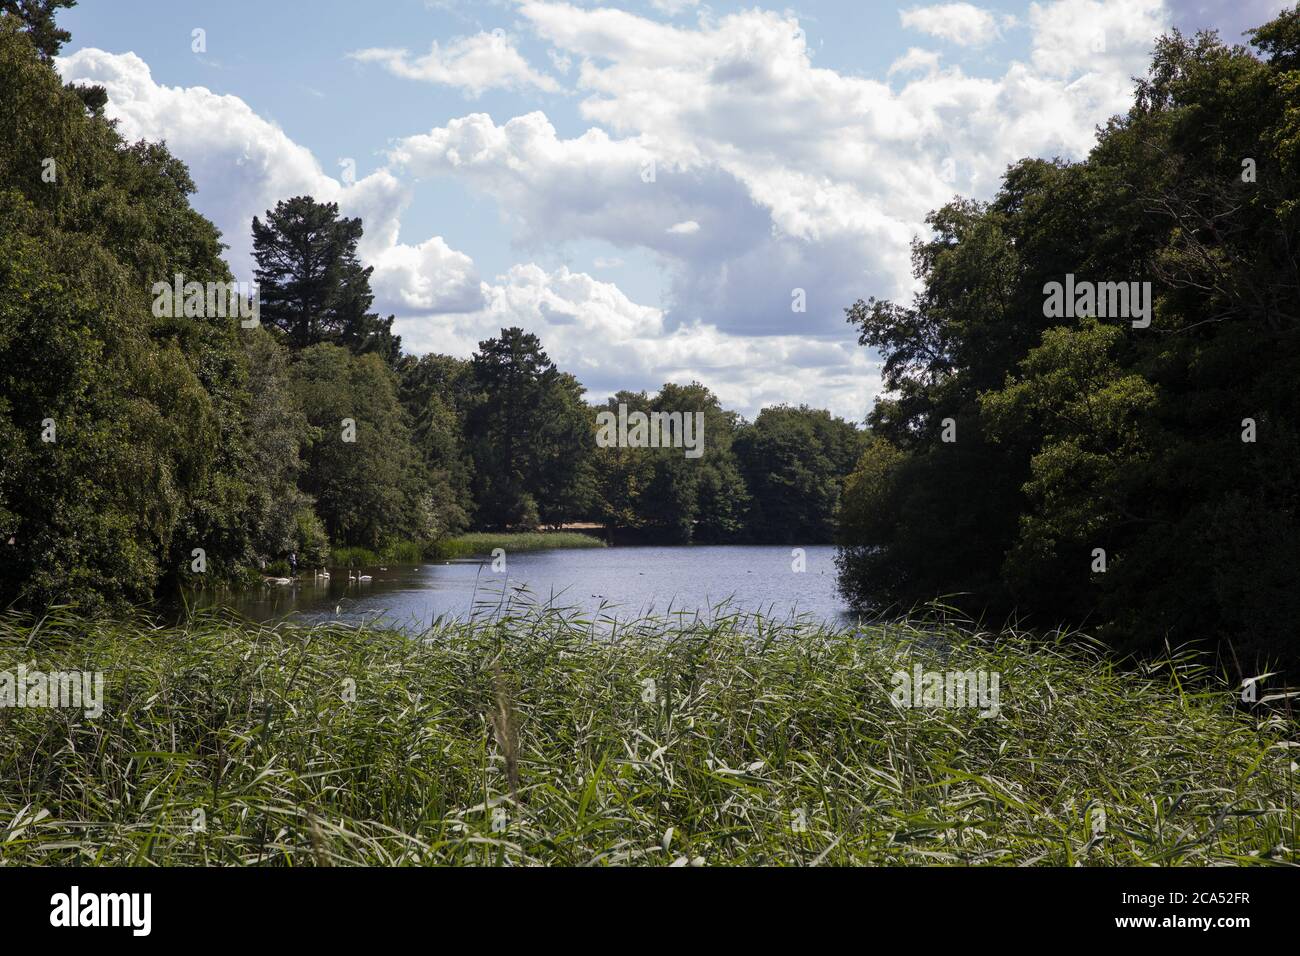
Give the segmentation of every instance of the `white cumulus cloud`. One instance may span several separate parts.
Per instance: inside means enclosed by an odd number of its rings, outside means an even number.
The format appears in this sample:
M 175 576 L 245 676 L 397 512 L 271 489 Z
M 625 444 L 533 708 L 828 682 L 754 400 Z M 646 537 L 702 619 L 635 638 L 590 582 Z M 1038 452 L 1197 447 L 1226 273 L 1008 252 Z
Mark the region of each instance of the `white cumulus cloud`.
M 143 139 L 166 142 L 173 153 L 186 162 L 197 185 L 194 205 L 217 225 L 230 248 L 226 256 L 237 279 L 252 280 L 251 222 L 281 200 L 307 194 L 322 202 L 337 202 L 343 215 L 362 217 L 366 231 L 358 250 L 364 261 L 375 266 L 375 285 L 382 306 L 412 302 L 432 311 L 471 308 L 480 304 L 480 281 L 468 257 L 451 249 L 438 236 L 413 247 L 398 243 L 400 216 L 410 200 L 409 189 L 385 168 L 349 184 L 327 175 L 309 150 L 291 140 L 280 127 L 257 114 L 239 97 L 215 94 L 203 87 L 170 87 L 156 83 L 147 64 L 133 53 L 116 54 L 88 47 L 57 61 L 64 80 L 104 85 L 110 98 L 106 110 L 127 142 Z
M 390 155 L 395 168 L 420 176 L 447 175 L 495 199 L 523 247 L 539 249 L 589 239 L 654 252 L 669 275 L 665 313 L 669 329 L 701 322 L 730 334 L 767 336 L 796 329 L 807 335 L 847 338 L 842 309 L 861 295 L 906 296 L 912 287 L 909 242 L 925 231 L 924 216 L 957 194 L 987 196 L 994 191 L 1007 164 L 1029 155 L 1081 157 L 1092 146 L 1096 126 L 1131 102 L 1131 77 L 1144 71 L 1152 41 L 1165 25 L 1149 0 L 1109 0 L 1107 17 L 1123 21 L 1104 54 L 1043 60 L 1061 41 L 1057 28 L 1087 0 L 1063 0 L 1033 7 L 1034 44 L 1029 62 L 1010 61 L 999 78 L 973 77 L 920 50 L 894 63 L 903 85 L 813 66 L 796 19 L 758 8 L 679 26 L 613 8 L 527 0 L 518 9 L 542 41 L 576 61 L 580 113 L 592 126 L 580 135 L 561 136 L 542 111 L 500 120 L 474 113 L 398 141 Z M 793 290 L 807 290 L 807 313 L 791 313 Z M 691 237 L 672 231 L 684 221 L 700 225 Z
M 235 97 L 157 84 L 140 58 L 87 49 L 60 61 L 66 79 L 99 82 L 110 88 L 109 111 L 129 138 L 163 139 L 190 165 L 200 189 L 195 203 L 225 231 L 233 263 L 248 262 L 248 221 L 281 198 L 308 193 L 365 219 L 364 259 L 373 266 L 378 307 L 396 312 L 407 347 L 469 354 L 479 340 L 515 323 L 537 333 L 559 365 L 576 373 L 594 394 L 698 378 L 746 415 L 771 402 L 810 402 L 859 420 L 879 387 L 878 366 L 844 322 L 843 308 L 862 296 L 905 298 L 912 289 L 909 242 L 926 231 L 925 214 L 957 195 L 991 196 L 1007 164 L 1030 155 L 1082 157 L 1091 146 L 1096 126 L 1130 104 L 1133 77 L 1145 71 L 1152 39 L 1169 25 L 1162 0 L 1050 0 L 1027 10 L 1028 54 L 1006 63 L 1000 75 L 974 77 L 929 51 L 910 49 L 877 78 L 815 66 L 793 15 L 752 8 L 679 25 L 609 7 L 523 0 L 517 13 L 558 64 L 567 63 L 585 130 L 560 133 L 545 112 L 434 118 L 420 133 L 393 140 L 385 167 L 349 184 L 327 175 L 311 153 Z M 513 237 L 518 263 L 489 282 L 450 235 L 400 241 L 401 217 L 420 178 L 440 176 L 494 201 Z M 500 35 L 481 34 L 414 57 L 400 50 L 365 54 L 396 72 L 465 89 L 554 90 L 554 79 L 536 73 Z M 594 243 L 613 260 L 660 263 L 666 280 L 662 308 L 632 302 L 615 284 L 536 262 L 563 260 L 565 245 Z M 977 12 L 963 38 L 995 35 L 1007 22 L 970 4 L 945 4 Z M 479 62 L 474 48 L 502 53 Z
M 562 369 L 573 372 L 589 390 L 588 400 L 599 401 L 621 389 L 656 391 L 663 383 L 701 381 L 716 393 L 724 405 L 752 417 L 765 405 L 788 403 L 825 407 L 850 420 L 860 421 L 880 387 L 879 363 L 853 343 L 822 342 L 793 333 L 759 338 L 729 336 L 714 326 L 698 323 L 669 330 L 662 310 L 633 303 L 615 285 L 563 267 L 550 271 L 530 262 L 516 266 L 483 287 L 486 308 L 469 314 L 403 318 L 396 324 L 407 348 L 469 354 L 480 340 L 497 335 L 502 327 L 518 325 L 539 336 L 548 354 Z
M 561 88 L 555 79 L 532 68 L 518 51 L 512 39 L 503 32 L 493 31 L 459 38 L 442 47 L 434 40 L 428 53 L 415 58 L 405 49 L 381 48 L 362 49 L 349 54 L 350 58 L 363 62 L 378 62 L 396 76 L 459 88 L 475 98 L 486 90 L 500 88 L 518 90 L 533 88 L 547 92 L 556 92 Z
M 1006 18 L 966 2 L 959 2 L 912 8 L 900 12 L 902 25 L 961 46 L 982 46 L 1000 37 L 1002 26 L 1014 22 L 1014 18 Z
M 1131 49 L 1146 43 L 1168 25 L 1168 12 L 1163 0 L 1126 0 L 1122 4 L 1110 0 L 1057 0 L 1051 3 L 1030 3 L 1029 20 L 1033 33 L 1032 63 L 1044 76 L 1065 77 L 1081 72 L 1107 76 L 1127 92 L 1130 84 L 1119 81 L 1115 71 L 1129 61 Z
M 895 73 L 931 72 L 939 68 L 941 56 L 936 52 L 912 47 L 901 57 L 894 60 L 888 69 L 887 74 L 892 77 Z

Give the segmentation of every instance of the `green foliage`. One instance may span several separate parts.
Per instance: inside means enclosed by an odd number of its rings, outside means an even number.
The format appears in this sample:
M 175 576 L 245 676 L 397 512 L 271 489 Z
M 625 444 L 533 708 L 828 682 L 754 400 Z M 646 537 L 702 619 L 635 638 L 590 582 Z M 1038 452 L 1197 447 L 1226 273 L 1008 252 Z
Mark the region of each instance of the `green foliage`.
M 739 415 L 722 408 L 720 401 L 708 388 L 697 381 L 687 386 L 665 383 L 651 403 L 652 411 L 703 415 L 702 437 L 704 454 L 698 458 L 687 458 L 682 448 L 661 448 L 654 452 L 660 485 L 652 484 L 650 496 L 654 503 L 651 514 L 658 514 L 663 527 L 680 530 L 677 540 L 692 540 L 705 543 L 732 541 L 742 536 L 749 498 L 733 447 L 734 438 L 739 428 Z M 684 526 L 684 518 L 690 518 L 694 524 L 689 528 Z M 659 486 L 665 490 L 662 496 L 654 495 Z
M 225 320 L 154 319 L 148 293 L 154 282 L 179 272 L 199 281 L 228 279 L 216 229 L 187 205 L 193 185 L 184 167 L 159 145 L 126 146 L 103 118 L 88 115 L 80 96 L 65 87 L 9 16 L 0 24 L 0 234 L 0 536 L 0 600 L 40 605 L 56 601 L 119 604 L 147 599 L 159 578 L 180 576 L 194 548 L 204 548 L 213 575 L 227 574 L 249 549 L 243 512 L 249 476 L 241 417 L 246 367 L 236 324 Z
M 412 439 L 420 455 L 435 506 L 443 518 L 439 524 L 446 533 L 455 534 L 467 527 L 474 505 L 469 481 L 472 468 L 465 446 L 465 418 L 472 396 L 472 382 L 469 362 L 442 355 L 431 354 L 418 358 L 404 356 L 399 366 L 399 394 L 411 425 Z
M 597 478 L 597 517 L 613 530 L 645 533 L 648 525 L 642 500 L 654 479 L 655 459 L 648 449 L 628 447 L 613 444 L 606 447 L 598 446 L 595 452 L 595 466 Z M 616 414 L 621 403 L 630 411 L 650 412 L 650 402 L 645 394 L 619 391 L 605 403 L 604 409 Z M 593 433 L 596 427 L 594 415 L 592 425 Z
M 741 426 L 737 414 L 723 409 L 715 395 L 698 381 L 686 386 L 667 383 L 652 398 L 643 393 L 619 392 L 598 409 L 617 416 L 620 404 L 626 406 L 628 415 L 635 412 L 688 416 L 701 415 L 703 425 L 692 433 L 703 443 L 700 457 L 686 457 L 685 447 L 607 447 L 597 449 L 598 514 L 611 528 L 643 539 L 676 543 L 733 541 L 742 539 L 749 497 L 732 444 Z
M 0 15 L 10 15 L 17 18 L 35 48 L 43 59 L 50 60 L 58 54 L 63 44 L 71 38 L 68 31 L 58 28 L 54 18 L 58 9 L 75 7 L 78 0 L 0 0 Z
M 306 459 L 302 488 L 315 499 L 317 510 L 332 540 L 378 549 L 390 538 L 433 539 L 439 532 L 425 498 L 428 494 L 397 396 L 396 377 L 377 354 L 355 355 L 337 345 L 321 343 L 300 351 L 291 369 L 291 386 L 298 405 L 315 431 Z
M 356 546 L 345 546 L 333 548 L 328 554 L 328 563 L 336 567 L 359 568 L 376 566 L 387 563 L 403 563 L 416 564 L 427 559 L 441 556 L 440 547 L 449 539 L 443 538 L 436 541 L 420 541 L 391 539 L 377 550 Z
M 746 540 L 749 494 L 732 442 L 744 427 L 703 385 L 666 385 L 645 408 L 705 416 L 704 457 L 685 460 L 681 449 L 604 449 L 597 460 L 593 416 L 577 380 L 550 362 L 536 337 L 514 328 L 484 342 L 470 362 L 445 356 L 403 357 L 391 323 L 371 312 L 370 274 L 355 254 L 363 223 L 305 195 L 285 200 L 252 225 L 263 326 L 246 330 L 230 317 L 153 315 L 154 284 L 231 282 L 218 231 L 190 206 L 190 173 L 160 144 L 125 145 L 102 115 L 103 91 L 64 87 L 48 60 L 67 37 L 53 26 L 52 12 L 69 3 L 20 1 L 0 4 L 0 400 L 0 600 L 35 607 L 70 601 L 91 608 L 141 603 L 172 587 L 235 583 L 297 551 L 305 567 L 321 564 L 350 546 L 389 561 L 439 552 L 435 544 L 472 526 L 528 530 L 602 516 L 613 526 L 672 541 Z M 760 534 L 821 534 L 835 506 L 838 477 L 849 468 L 831 444 L 798 463 L 787 444 L 778 463 L 764 444 L 752 461 L 776 494 L 786 480 L 818 515 L 797 532 L 773 518 Z M 816 413 L 809 435 L 827 437 Z M 777 432 L 770 414 L 757 433 Z
M 482 341 L 470 364 L 473 393 L 466 416 L 466 440 L 474 465 L 473 486 L 478 522 L 488 528 L 535 528 L 539 522 L 556 525 L 583 516 L 590 507 L 593 481 L 590 462 L 594 443 L 587 410 L 582 400 L 583 389 L 572 375 L 559 372 L 543 350 L 537 337 L 517 328 L 503 329 L 499 338 Z
M 299 556 L 301 566 L 305 568 L 324 567 L 330 559 L 330 550 L 328 534 L 323 522 L 310 507 L 301 507 L 294 514 L 295 523 L 294 536 L 290 550 L 296 550 Z
M 538 550 L 604 547 L 605 542 L 588 534 L 565 531 L 545 531 L 543 532 L 495 533 L 473 532 L 440 539 L 432 545 L 426 557 L 445 559 L 487 555 L 499 547 L 509 553 Z
M 337 203 L 319 203 L 307 195 L 280 201 L 264 221 L 255 216 L 252 223 L 256 276 L 261 292 L 261 319 L 282 332 L 295 350 L 326 341 L 341 345 L 357 353 L 375 352 L 392 364 L 400 355 L 400 339 L 391 333 L 393 317 L 383 320 L 369 311 L 374 298 L 368 283 L 374 267 L 362 267 L 356 255 L 356 246 L 364 231 L 360 218 L 339 218 Z
M 1265 53 L 1267 58 L 1273 66 L 1282 71 L 1292 71 L 1300 67 L 1300 6 L 1290 9 L 1281 11 L 1275 19 L 1264 25 L 1248 32 L 1250 36 L 1251 43 Z
M 251 503 L 250 521 L 255 537 L 255 550 L 260 555 L 272 555 L 297 549 L 302 555 L 317 554 L 320 542 L 315 540 L 317 522 L 312 511 L 313 500 L 297 488 L 303 469 L 301 454 L 312 434 L 308 421 L 297 403 L 290 384 L 288 354 L 265 329 L 257 328 L 243 334 L 249 367 L 247 425 L 252 444 L 253 470 L 258 477 Z
M 1063 620 L 1103 623 L 1102 636 L 1126 649 L 1199 639 L 1219 640 L 1224 654 L 1245 671 L 1267 658 L 1300 659 L 1292 628 L 1300 600 L 1279 569 L 1300 563 L 1298 504 L 1300 337 L 1297 198 L 1300 113 L 1295 10 L 1254 33 L 1267 62 L 1205 34 L 1162 38 L 1130 112 L 1107 125 L 1087 161 L 1070 165 L 1029 159 L 1009 169 L 999 193 L 988 205 L 956 201 L 930 216 L 935 236 L 914 245 L 914 266 L 923 287 L 912 308 L 872 300 L 847 310 L 864 344 L 881 350 L 889 397 L 870 416 L 876 437 L 847 488 L 840 563 L 844 590 L 860 603 L 905 606 L 955 592 L 970 609 L 1019 612 L 1048 625 Z M 1044 318 L 1044 285 L 1071 273 L 1083 281 L 1151 281 L 1153 312 L 1150 328 L 1134 328 L 1126 317 Z M 1244 441 L 1250 419 L 1257 438 Z
M 1088 611 L 1093 587 L 1104 579 L 1091 570 L 1093 548 L 1111 546 L 1112 517 L 1124 510 L 1131 480 L 1147 466 L 1150 453 L 1141 425 L 1158 403 L 1157 389 L 1140 374 L 1126 374 L 1114 357 L 1126 334 L 1121 328 L 1084 318 L 1078 328 L 1052 328 L 1020 364 L 1020 377 L 1009 377 L 1005 389 L 984 393 L 980 403 L 988 431 L 995 438 L 1012 432 L 1036 435 L 1037 449 L 1030 461 L 1031 477 L 1023 487 L 1029 507 L 1021 519 L 1019 535 L 1006 557 L 1005 576 L 1012 591 L 1026 603 L 1045 604 L 1043 594 L 1052 593 L 1051 604 L 1077 616 Z
M 42 670 L 103 670 L 104 714 L 92 721 L 67 708 L 7 708 L 0 743 L 0 834 L 11 865 L 649 865 L 889 865 L 1188 866 L 1296 864 L 1300 812 L 1295 797 L 1291 722 L 1242 711 L 1233 687 L 1210 678 L 1193 659 L 1167 660 L 1139 675 L 1120 669 L 1081 640 L 1045 642 L 1011 631 L 991 635 L 942 624 L 904 623 L 849 631 L 725 612 L 710 619 L 642 619 L 619 628 L 617 640 L 594 640 L 587 615 L 515 607 L 496 621 L 441 624 L 417 638 L 368 626 L 248 627 L 204 616 L 180 628 L 85 623 L 56 612 L 40 623 L 0 616 L 0 670 L 34 660 Z M 982 720 L 976 708 L 900 707 L 890 701 L 897 673 L 915 667 L 1001 674 L 999 718 Z M 201 833 L 187 826 L 198 808 L 206 815 Z M 355 681 L 354 701 L 340 693 L 344 680 Z
M 864 434 L 851 424 L 833 416 L 827 411 L 801 407 L 777 406 L 762 409 L 754 423 L 740 430 L 734 444 L 751 501 L 746 530 L 755 540 L 778 543 L 826 543 L 835 539 L 844 482 L 864 449 Z

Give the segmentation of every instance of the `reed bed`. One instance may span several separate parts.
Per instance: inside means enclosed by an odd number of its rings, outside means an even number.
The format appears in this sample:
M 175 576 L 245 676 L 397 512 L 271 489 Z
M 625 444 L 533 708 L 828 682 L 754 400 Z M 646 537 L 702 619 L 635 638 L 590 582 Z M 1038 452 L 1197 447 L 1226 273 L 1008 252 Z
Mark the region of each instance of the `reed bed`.
M 508 553 L 560 548 L 596 548 L 607 547 L 602 539 L 586 533 L 567 531 L 533 532 L 471 532 L 439 540 L 432 546 L 431 555 L 436 558 L 451 558 L 490 554 L 495 548 L 501 548 Z
M 0 670 L 97 670 L 104 674 L 104 710 L 97 719 L 69 709 L 0 708 L 0 864 L 53 865 L 1135 865 L 1296 864 L 1297 858 L 1296 726 L 1274 711 L 1247 708 L 1191 655 L 1121 667 L 1077 634 L 1040 637 L 924 622 L 837 629 L 728 611 L 619 623 L 545 607 L 514 609 L 489 620 L 439 622 L 420 638 L 370 628 L 259 626 L 204 613 L 180 627 L 88 620 L 58 609 L 40 619 L 0 616 Z M 1000 674 L 1000 715 L 986 720 L 973 708 L 900 706 L 891 700 L 895 673 L 918 664 L 941 670 L 981 670 Z

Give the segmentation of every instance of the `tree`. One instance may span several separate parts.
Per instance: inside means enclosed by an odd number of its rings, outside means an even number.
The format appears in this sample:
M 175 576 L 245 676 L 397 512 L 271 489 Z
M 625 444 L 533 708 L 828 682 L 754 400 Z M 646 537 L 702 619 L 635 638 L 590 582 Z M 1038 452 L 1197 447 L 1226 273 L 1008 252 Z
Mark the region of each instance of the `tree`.
M 333 542 L 379 549 L 399 539 L 430 541 L 443 531 L 436 526 L 418 456 L 410 438 L 393 373 L 376 354 L 356 356 L 336 344 L 321 343 L 302 350 L 290 370 L 293 393 L 315 432 L 305 456 L 306 468 L 300 485 L 312 498 Z
M 610 528 L 640 536 L 649 530 L 642 499 L 654 478 L 656 464 L 646 449 L 611 444 L 596 450 L 594 460 L 596 479 L 596 516 Z M 652 410 L 645 392 L 618 391 L 602 407 L 617 416 L 619 406 L 623 405 L 630 411 L 647 413 Z
M 490 527 L 516 527 L 540 521 L 556 525 L 583 516 L 590 506 L 593 483 L 591 462 L 594 440 L 581 388 L 573 377 L 559 372 L 543 350 L 537 337 L 518 328 L 503 329 L 499 338 L 481 341 L 470 363 L 475 396 L 466 421 L 468 446 L 474 463 L 473 489 L 479 521 Z
M 890 396 L 872 411 L 873 440 L 846 488 L 840 559 L 842 585 L 858 602 L 902 605 L 944 594 L 975 611 L 1015 609 L 1027 622 L 1083 624 L 1124 650 L 1156 649 L 1189 641 L 1216 641 L 1230 667 L 1257 674 L 1272 658 L 1300 662 L 1294 631 L 1300 600 L 1286 570 L 1300 562 L 1300 403 L 1294 384 L 1300 372 L 1300 132 L 1299 13 L 1291 10 L 1252 33 L 1263 60 L 1208 33 L 1162 37 L 1130 110 L 1104 127 L 1087 161 L 1071 164 L 1027 160 L 1009 169 L 997 196 L 987 205 L 953 202 L 932 216 L 936 236 L 913 249 L 922 290 L 912 307 L 861 301 L 848 311 L 864 343 L 882 351 Z M 1069 315 L 1045 314 L 1046 284 L 1071 275 L 1085 282 L 1128 283 L 1145 303 L 1140 316 L 1084 303 Z
M 663 385 L 652 403 L 654 411 L 702 416 L 703 454 L 697 458 L 687 458 L 682 449 L 662 448 L 654 453 L 656 467 L 667 493 L 660 501 L 656 510 L 667 518 L 666 525 L 684 530 L 677 540 L 715 543 L 739 540 L 742 536 L 749 498 L 732 445 L 740 423 L 737 414 L 723 409 L 717 397 L 701 383 L 693 382 L 685 386 L 669 383 Z M 689 516 L 690 525 L 681 523 Z
M 336 203 L 319 203 L 305 195 L 278 202 L 274 210 L 268 210 L 266 223 L 255 217 L 252 224 L 256 278 L 261 292 L 261 320 L 282 332 L 295 350 L 326 341 L 344 346 L 357 354 L 375 352 L 392 365 L 400 355 L 400 339 L 391 333 L 393 317 L 383 320 L 369 311 L 374 298 L 368 282 L 374 268 L 360 266 L 355 248 L 364 231 L 360 218 L 340 218 Z
M 48 62 L 58 55 L 61 48 L 71 37 L 68 31 L 58 28 L 55 22 L 56 11 L 61 8 L 70 8 L 76 6 L 78 0 L 0 0 L 0 15 L 7 14 L 19 19 L 41 58 Z
M 421 457 L 436 507 L 441 515 L 440 525 L 451 533 L 467 528 L 474 506 L 470 488 L 471 463 L 464 445 L 465 417 L 472 395 L 469 362 L 444 355 L 430 354 L 418 358 L 404 356 L 399 367 L 400 398 L 411 424 L 413 442 Z
M 694 382 L 687 386 L 666 383 L 652 399 L 641 393 L 619 392 L 601 409 L 617 416 L 620 404 L 626 406 L 628 413 L 665 414 L 676 417 L 699 416 L 703 427 L 692 427 L 692 436 L 703 444 L 699 457 L 687 457 L 685 448 L 664 442 L 660 447 L 617 446 L 599 449 L 597 460 L 598 513 L 613 528 L 647 540 L 687 543 L 693 541 L 718 542 L 739 540 L 743 535 L 748 496 L 731 443 L 739 425 L 736 413 L 723 410 L 717 398 L 702 384 Z
M 253 472 L 258 478 L 250 495 L 249 522 L 257 557 L 268 560 L 295 549 L 305 562 L 324 563 L 323 528 L 314 512 L 314 500 L 297 488 L 305 467 L 301 456 L 314 434 L 294 396 L 287 353 L 265 329 L 257 328 L 245 337 L 249 374 L 247 387 L 249 395 L 248 431 L 252 446 Z
M 867 419 L 874 439 L 858 469 L 865 474 L 849 484 L 880 510 L 872 516 L 864 500 L 853 503 L 854 521 L 841 528 L 841 585 L 857 604 L 908 609 L 919 603 L 960 592 L 973 607 L 1009 610 L 1008 593 L 997 572 L 1016 529 L 1028 450 L 989 446 L 978 419 L 979 390 L 1002 382 L 1008 360 L 1019 356 L 1035 339 L 1040 322 L 1033 315 L 1034 291 L 1023 276 L 1020 245 L 1009 240 L 1021 222 L 1005 210 L 1015 208 L 1032 223 L 1041 211 L 1032 203 L 1015 203 L 1013 190 L 1027 190 L 1027 184 L 1058 179 L 1062 171 L 1054 165 L 1035 162 L 1008 173 L 1009 188 L 989 206 L 957 200 L 926 218 L 935 235 L 912 245 L 913 270 L 923 286 L 911 308 L 879 300 L 859 301 L 846 310 L 847 320 L 858 327 L 860 344 L 877 348 L 884 358 L 883 380 L 892 397 L 877 402 Z
M 834 540 L 844 481 L 854 467 L 864 447 L 863 434 L 851 424 L 824 411 L 805 407 L 776 406 L 762 409 L 754 423 L 740 430 L 734 445 L 752 502 L 746 522 L 749 536 L 755 541 L 788 543 L 828 543 Z
M 1138 517 L 1128 514 L 1130 483 L 1145 467 L 1151 448 L 1141 426 L 1158 400 L 1157 388 L 1141 375 L 1125 371 L 1116 358 L 1124 333 L 1119 327 L 1085 319 L 1079 328 L 1057 327 L 1043 334 L 1042 344 L 1031 350 L 1001 391 L 990 391 L 981 397 L 981 412 L 994 439 L 1028 431 L 1037 436 L 1037 448 L 1030 462 L 1031 474 L 1023 489 L 1028 499 L 1017 537 L 1007 554 L 1003 575 L 1018 604 L 1051 608 L 1079 621 L 1096 609 L 1095 583 L 1114 582 L 1121 569 L 1104 579 L 1093 569 L 1092 550 L 1099 547 L 1116 555 L 1123 528 Z
M 209 581 L 231 575 L 251 551 L 246 508 L 252 477 L 245 417 L 247 364 L 237 323 L 222 317 L 154 318 L 149 295 L 153 283 L 180 273 L 199 281 L 229 281 L 217 229 L 188 205 L 194 186 L 183 164 L 157 144 L 126 145 L 103 117 L 88 115 L 78 94 L 64 87 L 51 65 L 10 15 L 0 21 L 0 228 L 0 556 L 0 600 L 38 607 L 65 600 L 90 608 L 148 601 L 161 580 L 189 573 L 200 551 Z

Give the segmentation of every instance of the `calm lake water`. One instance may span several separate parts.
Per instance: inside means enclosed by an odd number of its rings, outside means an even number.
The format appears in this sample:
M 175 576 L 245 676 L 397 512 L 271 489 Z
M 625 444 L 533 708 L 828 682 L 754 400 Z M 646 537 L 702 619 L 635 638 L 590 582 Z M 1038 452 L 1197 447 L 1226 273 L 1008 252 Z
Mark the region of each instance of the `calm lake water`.
M 269 585 L 246 593 L 199 596 L 199 607 L 220 603 L 255 621 L 289 618 L 306 623 L 328 621 L 381 622 L 413 631 L 421 630 L 439 616 L 465 618 L 496 613 L 505 601 L 547 603 L 625 620 L 647 613 L 664 614 L 681 611 L 704 613 L 726 601 L 735 609 L 763 612 L 771 616 L 807 615 L 834 625 L 851 619 L 837 592 L 833 546 L 805 546 L 806 572 L 795 573 L 791 546 L 715 546 L 659 547 L 620 546 L 600 549 L 561 549 L 507 554 L 505 573 L 493 571 L 490 557 L 411 565 L 391 565 L 361 569 L 372 581 L 348 584 L 345 569 L 336 569 L 330 579 L 314 581 L 309 574 L 293 585 Z

